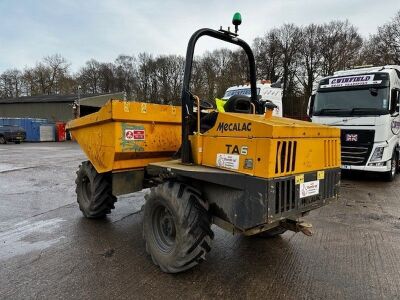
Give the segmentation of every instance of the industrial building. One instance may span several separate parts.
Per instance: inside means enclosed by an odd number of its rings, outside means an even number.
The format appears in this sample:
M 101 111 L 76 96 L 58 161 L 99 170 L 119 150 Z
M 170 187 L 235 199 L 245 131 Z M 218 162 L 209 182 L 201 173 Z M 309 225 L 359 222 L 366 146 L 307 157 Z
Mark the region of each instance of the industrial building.
M 50 121 L 59 121 L 66 122 L 74 118 L 76 114 L 76 104 L 80 102 L 80 114 L 83 116 L 96 111 L 110 99 L 124 99 L 124 93 L 113 93 L 111 94 L 85 95 L 78 97 L 78 95 L 54 95 L 32 96 L 22 97 L 10 99 L 0 99 L 0 118 L 37 118 L 46 119 Z

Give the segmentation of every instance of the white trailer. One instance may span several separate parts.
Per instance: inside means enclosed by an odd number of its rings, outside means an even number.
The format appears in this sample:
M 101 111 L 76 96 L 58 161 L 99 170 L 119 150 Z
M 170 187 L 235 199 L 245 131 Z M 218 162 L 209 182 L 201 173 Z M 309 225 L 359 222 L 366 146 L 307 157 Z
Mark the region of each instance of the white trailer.
M 321 79 L 315 94 L 310 98 L 309 107 L 309 112 L 312 122 L 341 127 L 341 153 L 342 169 L 381 172 L 388 181 L 392 181 L 399 169 L 400 119 L 399 112 L 400 90 L 400 66 L 387 65 L 387 66 L 360 68 L 335 72 L 333 76 Z
M 273 115 L 277 116 L 282 117 L 283 110 L 282 105 L 282 88 L 278 87 L 273 87 L 275 86 L 268 81 L 261 80 L 257 82 L 257 92 L 262 102 L 270 101 L 278 107 L 273 111 Z M 228 100 L 231 97 L 235 95 L 244 95 L 251 96 L 250 85 L 240 85 L 234 86 L 228 88 L 225 93 L 223 97 L 224 100 Z

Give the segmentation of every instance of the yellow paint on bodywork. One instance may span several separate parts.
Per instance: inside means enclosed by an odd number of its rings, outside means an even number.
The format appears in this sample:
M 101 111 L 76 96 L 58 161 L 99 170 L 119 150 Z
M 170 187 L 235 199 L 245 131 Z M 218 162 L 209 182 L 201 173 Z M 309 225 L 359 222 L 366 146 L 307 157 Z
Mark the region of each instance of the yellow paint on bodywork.
M 189 137 L 195 164 L 218 168 L 264 178 L 274 178 L 305 173 L 318 170 L 318 180 L 324 177 L 323 169 L 340 168 L 340 129 L 298 120 L 260 115 L 219 112 L 216 122 L 211 129 L 204 133 L 196 133 Z M 169 160 L 174 152 L 178 150 L 181 144 L 181 107 L 113 100 L 104 105 L 99 112 L 71 121 L 68 127 L 98 172 L 119 171 L 145 167 L 150 163 Z M 125 138 L 126 130 L 144 132 L 145 138 L 132 140 Z
M 203 144 L 199 146 L 197 141 L 196 148 L 202 148 L 202 155 L 198 154 L 194 157 L 196 163 L 201 163 L 206 166 L 224 168 L 217 164 L 217 157 L 229 155 L 227 159 L 239 160 L 238 167 L 234 168 L 230 165 L 227 169 L 232 171 L 265 178 L 272 178 L 304 173 L 314 171 L 340 167 L 340 129 L 303 121 L 277 117 L 267 118 L 263 115 L 242 114 L 234 113 L 220 113 L 214 126 L 208 131 L 202 135 Z M 247 152 L 241 153 L 242 147 L 247 147 Z
M 72 121 L 68 123 L 68 128 L 98 172 L 116 171 L 144 167 L 151 163 L 170 159 L 171 155 L 179 149 L 181 142 L 181 108 L 173 106 L 115 100 L 111 100 L 97 112 Z M 144 130 L 145 134 L 145 140 L 127 140 L 125 137 L 126 130 Z

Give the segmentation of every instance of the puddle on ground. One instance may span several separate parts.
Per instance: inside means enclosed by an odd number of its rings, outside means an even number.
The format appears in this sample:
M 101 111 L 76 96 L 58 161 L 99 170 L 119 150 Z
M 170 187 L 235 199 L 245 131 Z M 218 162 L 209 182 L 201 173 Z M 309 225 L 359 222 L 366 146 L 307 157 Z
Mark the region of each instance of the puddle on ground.
M 55 218 L 53 219 L 31 222 L 25 221 L 15 224 L 11 229 L 1 232 L 0 233 L 0 261 L 5 260 L 20 255 L 28 254 L 28 253 L 36 251 L 41 251 L 57 243 L 65 237 L 61 236 L 51 238 L 53 232 L 61 226 L 61 223 L 66 221 L 60 218 Z M 30 238 L 35 235 L 35 239 Z

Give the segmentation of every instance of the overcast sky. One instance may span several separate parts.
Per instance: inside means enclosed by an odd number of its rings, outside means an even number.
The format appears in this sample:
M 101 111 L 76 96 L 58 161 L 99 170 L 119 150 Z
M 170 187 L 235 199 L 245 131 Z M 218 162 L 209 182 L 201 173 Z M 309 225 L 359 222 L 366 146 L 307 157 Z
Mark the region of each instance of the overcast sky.
M 320 23 L 338 19 L 342 20 L 347 19 L 358 28 L 360 33 L 366 37 L 376 31 L 377 26 L 389 21 L 400 8 L 400 0 L 261 0 L 205 0 L 191 1 L 147 0 L 143 1 L 129 0 L 0 0 L 0 73 L 9 68 L 22 68 L 32 66 L 44 56 L 57 53 L 63 55 L 71 64 L 71 70 L 75 71 L 89 59 L 94 58 L 100 61 L 112 61 L 120 54 L 135 55 L 144 51 L 156 54 L 185 54 L 188 38 L 196 30 L 203 27 L 217 28 L 221 25 L 229 26 L 234 12 L 238 11 L 242 13 L 243 22 L 239 32 L 241 37 L 251 43 L 255 37 L 262 35 L 271 28 L 280 26 L 284 23 L 294 23 L 298 25 L 305 25 L 311 22 Z M 196 55 L 224 44 L 205 38 L 199 41 Z

